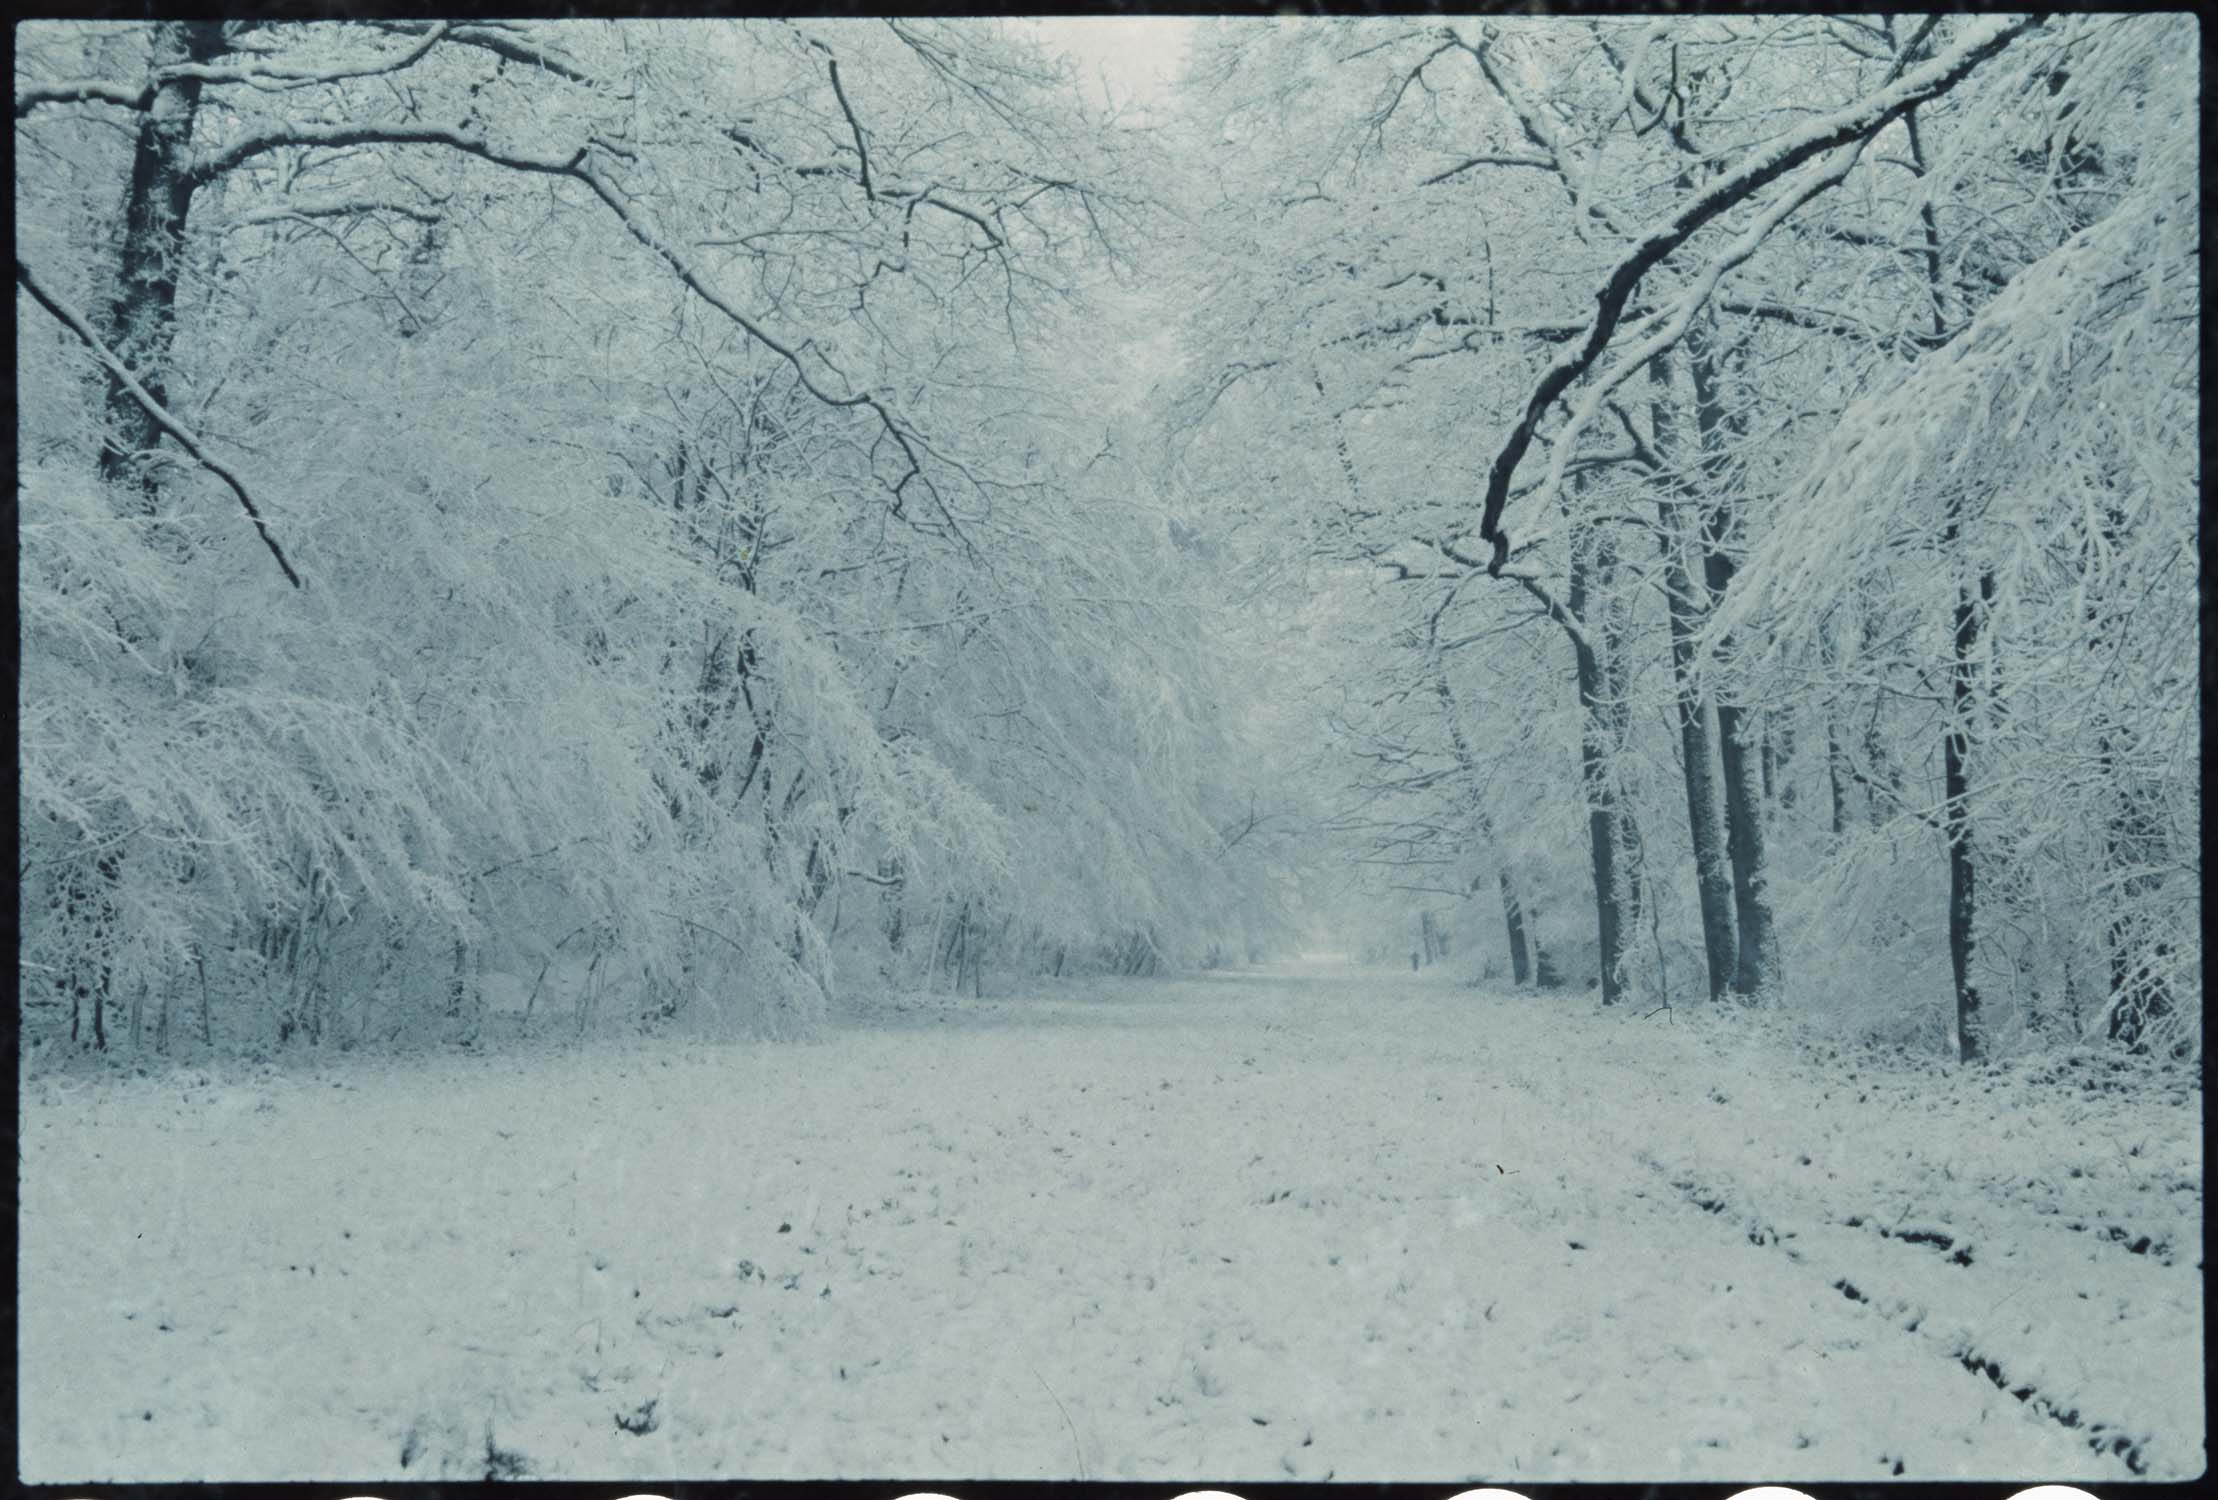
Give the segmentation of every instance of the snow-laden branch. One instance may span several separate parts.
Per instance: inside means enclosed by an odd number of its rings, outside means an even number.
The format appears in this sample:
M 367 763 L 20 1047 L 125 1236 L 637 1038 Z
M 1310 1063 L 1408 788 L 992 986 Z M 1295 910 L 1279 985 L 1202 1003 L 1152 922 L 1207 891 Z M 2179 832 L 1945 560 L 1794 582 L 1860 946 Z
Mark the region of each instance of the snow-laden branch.
M 488 51 L 501 58 L 543 71 L 566 81 L 596 88 L 604 82 L 560 50 L 531 40 L 508 23 L 493 21 L 454 24 L 420 21 L 382 20 L 365 23 L 379 29 L 399 34 L 414 34 L 441 27 L 447 40 Z
M 378 197 L 341 196 L 337 197 L 288 201 L 247 209 L 226 217 L 216 227 L 222 234 L 260 225 L 337 217 L 351 218 L 380 212 L 395 213 L 425 224 L 438 224 L 444 217 L 435 207 Z
M 1539 157 L 1498 154 L 1480 154 L 1468 158 L 1454 166 L 1423 179 L 1419 186 L 1431 186 L 1451 179 L 1463 173 L 1482 166 L 1518 167 L 1554 171 L 1556 166 L 1553 161 Z
M 1578 649 L 1590 649 L 1590 644 L 1580 622 L 1546 587 L 1543 574 L 1536 563 L 1522 562 L 1499 568 L 1489 568 L 1483 560 L 1461 550 L 1452 539 L 1414 536 L 1412 540 L 1466 569 L 1461 578 L 1468 579 L 1484 568 L 1492 576 L 1515 582 L 1538 603 L 1544 615 L 1562 629 Z
M 185 62 L 164 67 L 154 73 L 149 91 L 163 83 L 179 80 L 196 80 L 204 84 L 243 84 L 264 90 L 288 90 L 384 74 L 404 70 L 420 60 L 449 33 L 448 22 L 431 23 L 419 42 L 391 55 L 326 69 L 309 69 L 266 63 L 237 66 Z
M 1514 116 L 1528 141 L 1546 154 L 1543 164 L 1555 171 L 1574 208 L 1574 233 L 1582 233 L 1583 215 L 1591 214 L 1619 236 L 1631 237 L 1631 229 L 1615 219 L 1590 188 L 1583 165 L 1565 150 L 1557 132 L 1541 111 L 1496 64 L 1491 51 L 1492 35 L 1485 36 L 1475 45 L 1450 30 L 1450 44 L 1470 54 L 1486 79 Z
M 2193 226 L 2199 207 L 2193 165 L 2180 163 L 2173 180 L 2144 189 L 2022 271 L 1940 350 L 1918 361 L 1901 379 L 1854 402 L 1781 500 L 1794 524 L 1776 527 L 1747 562 L 1707 629 L 1720 637 L 1763 619 L 1775 653 L 1815 631 L 1817 616 L 1844 591 L 1850 562 L 1883 557 L 1888 536 L 1906 531 L 1905 513 L 1939 496 L 2014 487 L 2038 493 L 2054 483 L 2044 459 L 2033 472 L 2000 477 L 2004 461 L 2024 461 L 2024 444 L 2041 453 L 2065 452 L 2110 424 L 2131 422 L 2136 442 L 2166 404 L 2147 375 L 2154 351 L 2184 341 L 2158 319 L 2193 310 Z M 2132 315 L 2106 318 L 2102 309 L 2123 290 Z M 2099 538 L 2106 523 L 2090 514 L 2086 531 Z
M 240 65 L 208 63 L 177 63 L 157 69 L 136 86 L 92 79 L 28 85 L 17 89 L 14 99 L 15 117 L 24 118 L 40 104 L 99 101 L 139 112 L 149 109 L 163 84 L 191 80 L 206 85 L 244 85 L 264 90 L 291 90 L 398 72 L 412 66 L 451 33 L 448 22 L 426 23 L 419 42 L 388 55 L 333 67 L 313 69 L 262 62 Z
M 102 341 L 83 314 L 45 287 L 19 258 L 15 263 L 15 279 L 46 311 L 71 330 L 91 351 L 129 395 L 198 462 L 229 485 L 289 582 L 297 589 L 303 582 L 287 559 L 246 488 L 234 472 L 210 454 L 195 435 L 150 394 L 114 352 Z
M 1501 520 L 1515 470 L 1529 448 L 1546 410 L 1599 360 L 1644 275 L 1725 212 L 1806 163 L 1873 134 L 1917 106 L 1945 94 L 2025 32 L 2043 23 L 2041 16 L 2015 20 L 1989 19 L 1976 26 L 1949 52 L 1854 105 L 1811 122 L 1754 151 L 1682 205 L 1674 214 L 1638 235 L 1596 291 L 1598 307 L 1584 340 L 1563 352 L 1544 373 L 1491 466 L 1478 532 L 1494 549 L 1489 568 L 1498 573 L 1510 550 Z
M 134 110 L 143 110 L 150 105 L 154 90 L 151 84 L 131 85 L 105 80 L 67 80 L 49 83 L 25 85 L 17 88 L 14 95 L 14 115 L 21 120 L 38 106 L 46 104 L 100 102 Z
M 869 410 L 906 462 L 905 473 L 888 485 L 897 511 L 909 484 L 920 481 L 951 529 L 956 522 L 922 468 L 922 439 L 902 423 L 874 393 L 835 390 L 821 382 L 802 357 L 802 347 L 776 336 L 765 324 L 728 299 L 644 211 L 591 162 L 594 140 L 565 155 L 499 147 L 474 127 L 343 123 L 288 123 L 260 129 L 198 158 L 184 174 L 195 186 L 233 170 L 249 160 L 279 148 L 304 146 L 330 148 L 365 145 L 424 145 L 444 147 L 511 170 L 571 179 L 584 185 L 610 209 L 634 239 L 661 259 L 691 291 L 790 367 L 802 388 L 823 406 Z
M 1781 222 L 1814 198 L 1843 180 L 1860 157 L 1864 142 L 1859 139 L 1837 149 L 1769 205 L 1739 237 L 1705 265 L 1655 331 L 1640 339 L 1604 376 L 1592 383 L 1552 442 L 1549 471 L 1534 493 L 1542 506 L 1556 498 L 1579 437 L 1615 391 L 1654 358 L 1678 344 L 1725 274 L 1754 254 Z
M 998 250 L 1005 247 L 1005 237 L 995 224 L 981 213 L 944 197 L 937 183 L 918 185 L 893 182 L 873 173 L 868 190 L 874 199 L 909 203 L 904 217 L 912 219 L 918 206 L 928 206 L 969 222 L 985 234 L 989 243 L 986 248 Z M 782 172 L 795 176 L 837 178 L 860 184 L 861 179 L 856 170 L 838 162 L 792 160 L 776 152 L 755 135 L 735 126 L 721 126 L 721 134 Z M 711 241 L 702 243 L 734 243 L 730 241 Z

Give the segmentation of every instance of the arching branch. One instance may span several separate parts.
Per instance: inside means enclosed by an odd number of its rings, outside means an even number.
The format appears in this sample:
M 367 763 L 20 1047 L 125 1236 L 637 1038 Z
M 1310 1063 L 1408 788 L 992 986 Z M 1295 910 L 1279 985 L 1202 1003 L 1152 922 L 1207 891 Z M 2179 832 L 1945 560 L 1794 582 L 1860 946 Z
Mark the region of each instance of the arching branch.
M 897 512 L 911 483 L 922 487 L 955 535 L 962 532 L 921 465 L 922 439 L 899 421 L 879 397 L 868 391 L 841 393 L 823 384 L 801 355 L 804 346 L 786 342 L 716 289 L 706 276 L 592 161 L 592 140 L 565 156 L 498 147 L 476 128 L 418 125 L 297 123 L 272 127 L 243 137 L 197 160 L 187 174 L 196 183 L 208 181 L 274 149 L 301 146 L 330 148 L 372 144 L 441 146 L 511 170 L 575 180 L 590 189 L 616 216 L 628 233 L 665 263 L 689 289 L 791 368 L 800 386 L 825 407 L 866 409 L 879 421 L 884 437 L 898 449 L 907 468 L 887 485 Z
M 99 337 L 83 314 L 54 294 L 18 259 L 15 263 L 15 280 L 47 311 L 83 341 L 127 393 L 196 460 L 230 487 L 289 582 L 297 589 L 303 585 L 240 478 L 208 452 L 195 435 L 153 397 Z
M 1757 150 L 1679 208 L 1675 214 L 1639 235 L 1606 277 L 1596 295 L 1598 306 L 1585 338 L 1559 356 L 1541 378 L 1491 466 L 1478 531 L 1494 550 L 1489 569 L 1498 574 L 1510 551 L 1501 520 L 1515 470 L 1529 448 L 1546 410 L 1599 360 L 1642 278 L 1707 224 L 1803 164 L 1874 133 L 1918 105 L 1947 93 L 1980 65 L 2044 19 L 2038 16 L 2017 20 L 1990 20 L 1934 62 L 1846 109 L 1813 122 Z

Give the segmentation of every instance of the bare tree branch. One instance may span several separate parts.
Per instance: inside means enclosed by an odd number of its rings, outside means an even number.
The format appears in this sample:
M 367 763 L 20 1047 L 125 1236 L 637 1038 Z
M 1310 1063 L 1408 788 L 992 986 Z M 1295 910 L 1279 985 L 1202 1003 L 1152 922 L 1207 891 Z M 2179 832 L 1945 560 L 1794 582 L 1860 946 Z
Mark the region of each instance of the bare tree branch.
M 380 212 L 396 213 L 424 224 L 440 223 L 444 217 L 436 208 L 381 198 L 342 197 L 277 203 L 243 210 L 222 220 L 217 227 L 219 232 L 227 233 L 249 227 L 273 223 L 359 215 Z
M 852 107 L 842 83 L 837 59 L 823 43 L 812 39 L 811 44 L 826 55 L 830 80 L 841 109 L 847 120 L 853 136 L 859 163 L 860 182 L 867 198 L 875 202 L 878 196 L 873 186 L 868 153 L 863 129 Z
M 365 23 L 389 32 L 417 35 L 429 28 L 443 26 L 448 40 L 489 51 L 510 61 L 534 67 L 574 83 L 598 88 L 602 81 L 559 50 L 536 43 L 504 22 L 483 22 L 449 25 L 445 23 L 379 20 Z
M 289 90 L 400 71 L 413 65 L 451 32 L 447 22 L 435 22 L 410 28 L 423 31 L 422 41 L 391 56 L 335 68 L 312 70 L 265 63 L 236 66 L 196 63 L 174 64 L 157 70 L 138 86 L 89 79 L 19 87 L 13 104 L 16 118 L 25 118 L 37 105 L 70 102 L 102 102 L 141 112 L 149 108 L 162 83 L 189 79 L 212 85 L 241 84 L 259 88 Z
M 1483 166 L 1521 167 L 1554 170 L 1554 163 L 1543 158 L 1489 154 L 1484 154 L 1471 157 L 1455 166 L 1423 179 L 1419 186 L 1431 186 L 1450 179 L 1464 172 Z
M 263 63 L 237 67 L 195 63 L 176 64 L 159 69 L 153 76 L 148 92 L 169 80 L 191 79 L 215 85 L 241 83 L 258 88 L 293 89 L 401 71 L 423 58 L 450 30 L 448 22 L 431 23 L 418 43 L 389 57 L 322 70 L 310 70 Z

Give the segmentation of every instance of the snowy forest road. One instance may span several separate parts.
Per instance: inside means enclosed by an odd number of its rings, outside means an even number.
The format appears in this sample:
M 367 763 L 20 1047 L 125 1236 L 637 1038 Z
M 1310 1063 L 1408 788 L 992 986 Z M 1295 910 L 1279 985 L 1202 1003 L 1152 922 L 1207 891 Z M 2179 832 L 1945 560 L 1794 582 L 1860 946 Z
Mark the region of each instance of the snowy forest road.
M 1877 1053 L 1816 1057 L 1749 1013 L 1602 1011 L 1590 996 L 1495 993 L 1419 976 L 1312 966 L 1187 979 L 1059 983 L 1007 1000 L 914 999 L 847 1019 L 821 1044 L 551 1047 L 409 1062 L 338 1056 L 302 1069 L 25 1079 L 22 1124 L 20 1469 L 25 1480 L 818 1475 L 1412 1479 L 2010 1477 L 2185 1477 L 2202 1469 L 2199 1096 L 2108 1086 L 2089 1058 L 1964 1071 Z

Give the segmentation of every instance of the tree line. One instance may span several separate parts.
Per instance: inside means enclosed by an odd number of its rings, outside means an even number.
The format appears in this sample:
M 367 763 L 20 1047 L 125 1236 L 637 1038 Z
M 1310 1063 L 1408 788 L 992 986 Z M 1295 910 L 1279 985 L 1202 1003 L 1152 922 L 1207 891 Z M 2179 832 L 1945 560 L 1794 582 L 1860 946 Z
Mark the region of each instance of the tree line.
M 1221 604 L 1141 459 L 1139 396 L 1120 361 L 1133 253 L 1160 214 L 1150 142 L 1099 118 L 1039 48 L 1005 28 L 919 21 L 587 23 L 364 21 L 26 25 L 16 51 L 22 1000 L 29 1034 L 91 1048 L 479 1036 L 500 988 L 528 1026 L 711 1022 L 782 1035 L 814 1026 L 842 984 L 979 982 L 984 964 L 1062 970 L 1243 957 L 1287 920 L 1236 681 L 1209 647 Z
M 2094 1034 L 2139 1047 L 2199 1047 L 2198 500 L 2199 201 L 2195 31 L 2182 16 L 1840 17 L 1458 22 L 1406 18 L 1209 27 L 1194 59 L 1190 149 L 1205 161 L 1189 374 L 1171 415 L 1182 472 L 1255 552 L 1303 556 L 1318 587 L 1347 590 L 1350 636 L 1320 710 L 1341 750 L 1338 826 L 1378 871 L 1469 925 L 1483 896 L 1519 981 L 1589 975 L 1606 1003 L 1697 994 L 1836 1011 L 1972 1059 L 2001 1048 Z M 1262 501 L 1301 496 L 1291 524 Z

